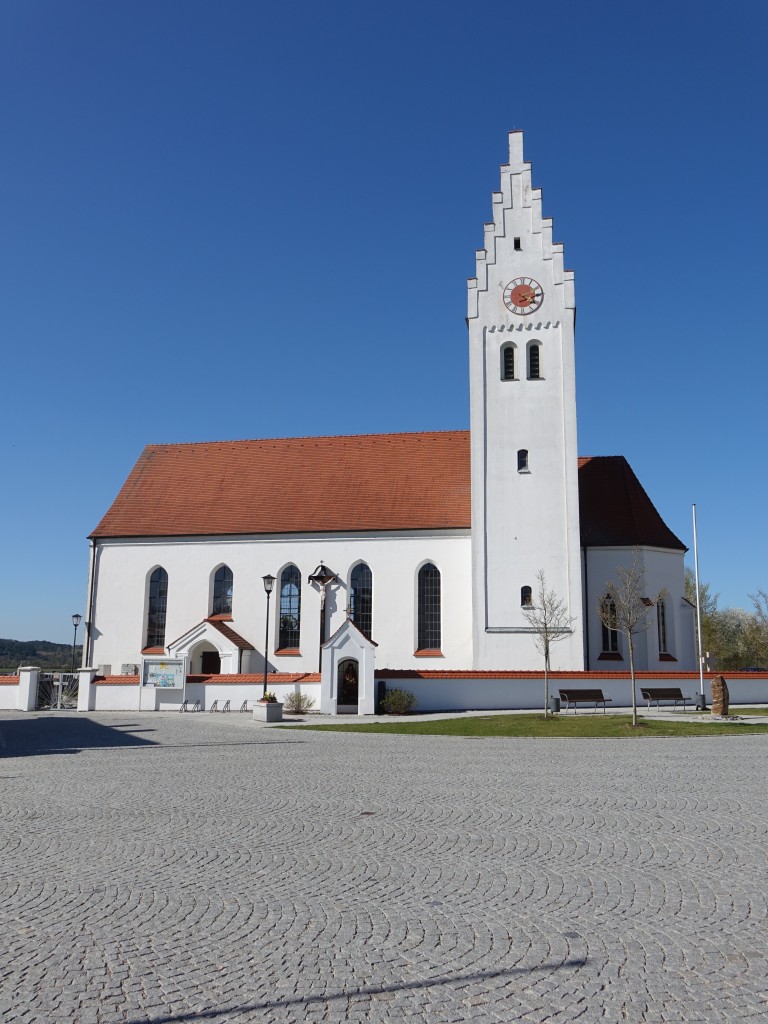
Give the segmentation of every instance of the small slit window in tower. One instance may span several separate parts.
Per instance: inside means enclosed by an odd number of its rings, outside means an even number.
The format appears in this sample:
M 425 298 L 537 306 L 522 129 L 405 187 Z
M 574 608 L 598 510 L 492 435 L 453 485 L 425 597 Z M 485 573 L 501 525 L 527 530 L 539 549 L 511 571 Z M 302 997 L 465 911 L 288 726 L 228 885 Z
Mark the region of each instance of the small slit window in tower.
M 521 243 L 521 239 L 518 237 L 514 237 L 514 250 L 517 251 L 521 251 L 522 248 Z
M 530 344 L 528 352 L 528 378 L 532 380 L 540 379 L 540 346 L 537 344 Z
M 524 449 L 520 449 L 517 453 L 517 464 L 518 472 L 525 472 L 529 470 L 528 459 L 528 450 Z
M 521 589 L 521 607 L 525 608 L 529 608 L 533 606 L 532 597 L 532 588 L 529 586 L 523 586 Z

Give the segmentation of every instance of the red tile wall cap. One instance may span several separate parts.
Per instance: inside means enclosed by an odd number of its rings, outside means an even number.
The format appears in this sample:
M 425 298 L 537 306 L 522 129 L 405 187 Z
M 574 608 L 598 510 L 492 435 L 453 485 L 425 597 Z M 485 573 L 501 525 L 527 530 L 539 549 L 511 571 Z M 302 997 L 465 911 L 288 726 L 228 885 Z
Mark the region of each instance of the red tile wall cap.
M 204 675 L 200 674 L 187 676 L 187 683 L 194 684 L 219 685 L 263 684 L 263 673 L 255 674 L 216 674 Z M 269 673 L 267 678 L 268 686 L 277 684 L 306 683 L 319 683 L 321 678 L 319 673 Z
M 111 675 L 109 676 L 95 676 L 92 683 L 99 685 L 137 685 L 139 682 L 139 675 Z
M 414 651 L 414 657 L 443 657 L 442 651 L 439 649 L 422 649 Z
M 301 652 L 299 648 L 280 648 L 274 651 L 274 656 L 300 656 Z
M 166 653 L 165 648 L 161 647 L 146 647 L 141 650 L 141 654 L 148 655 L 163 655 Z
M 0 676 L 0 685 L 18 685 L 20 681 L 20 677 L 17 675 L 7 675 L 5 676 Z
M 423 679 L 427 680 L 452 679 L 468 679 L 482 681 L 490 679 L 517 679 L 524 680 L 545 678 L 543 670 L 483 671 L 425 669 L 382 669 L 375 671 L 374 676 L 378 679 Z M 628 669 L 620 671 L 611 670 L 601 671 L 550 671 L 549 678 L 556 680 L 566 680 L 577 683 L 581 681 L 605 679 L 631 679 L 630 673 Z M 638 680 L 652 679 L 687 680 L 699 679 L 699 672 L 689 672 L 661 669 L 656 671 L 636 671 L 635 676 Z M 768 681 L 768 673 L 735 672 L 723 672 L 726 678 L 764 680 Z M 704 678 L 710 678 L 712 674 L 708 673 Z
M 213 622 L 218 621 L 232 621 L 234 617 L 230 614 L 225 614 L 209 615 L 205 621 Z

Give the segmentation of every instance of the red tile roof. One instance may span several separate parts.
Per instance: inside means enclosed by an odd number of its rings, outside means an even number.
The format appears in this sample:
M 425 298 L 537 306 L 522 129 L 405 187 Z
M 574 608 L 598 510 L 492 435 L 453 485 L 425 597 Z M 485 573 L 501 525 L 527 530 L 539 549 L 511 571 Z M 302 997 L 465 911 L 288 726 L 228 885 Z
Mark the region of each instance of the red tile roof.
M 457 432 L 276 439 L 147 446 L 116 499 L 91 536 L 98 537 L 165 536 L 430 529 L 470 527 L 469 433 Z
M 468 431 L 255 440 L 147 446 L 109 510 L 93 532 L 92 537 L 142 537 L 273 534 L 453 529 L 470 529 L 470 440 Z M 666 526 L 624 458 L 619 456 L 578 459 L 582 544 L 589 546 L 624 546 L 645 545 L 684 550 L 685 546 Z
M 242 650 L 255 650 L 254 646 L 224 622 L 216 617 L 209 617 L 207 620 L 213 627 L 228 639 L 237 647 Z
M 579 477 L 581 542 L 584 547 L 649 546 L 686 551 L 686 547 L 667 527 L 626 460 L 623 456 L 579 458 Z

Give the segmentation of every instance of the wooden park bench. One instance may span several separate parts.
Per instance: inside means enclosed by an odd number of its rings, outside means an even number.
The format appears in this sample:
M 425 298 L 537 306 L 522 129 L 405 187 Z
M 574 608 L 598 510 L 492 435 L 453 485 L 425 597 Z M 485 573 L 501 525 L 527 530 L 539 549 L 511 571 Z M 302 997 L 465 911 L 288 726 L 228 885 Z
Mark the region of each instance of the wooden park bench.
M 668 702 L 672 702 L 675 708 L 681 703 L 685 711 L 687 701 L 688 702 L 692 699 L 688 696 L 683 694 L 680 688 L 663 688 L 641 687 L 641 695 L 647 702 L 648 709 L 655 704 L 658 710 L 660 701 Z
M 561 702 L 565 705 L 566 712 L 571 706 L 577 714 L 577 705 L 582 704 L 593 705 L 595 712 L 598 705 L 602 703 L 604 714 L 606 710 L 606 703 L 612 702 L 612 698 L 605 698 L 601 689 L 560 689 L 559 694 Z

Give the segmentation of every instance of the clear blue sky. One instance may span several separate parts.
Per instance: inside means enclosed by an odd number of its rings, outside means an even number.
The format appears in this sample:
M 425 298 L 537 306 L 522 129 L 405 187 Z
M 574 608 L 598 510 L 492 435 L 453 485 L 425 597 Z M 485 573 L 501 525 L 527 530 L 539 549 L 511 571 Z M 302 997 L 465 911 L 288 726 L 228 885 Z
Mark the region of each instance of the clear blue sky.
M 71 612 L 85 612 L 88 533 L 96 526 L 146 442 L 468 427 L 466 292 L 511 128 L 525 129 L 526 154 L 576 278 L 579 452 L 625 455 L 671 528 L 691 546 L 691 502 L 698 504 L 700 567 L 724 605 L 748 606 L 748 593 L 768 584 L 765 508 L 766 304 L 766 5 L 759 2 L 481 2 L 199 2 L 195 0 L 6 0 L 0 7 L 0 121 L 3 150 L 0 196 L 3 536 L 0 637 L 69 641 Z

